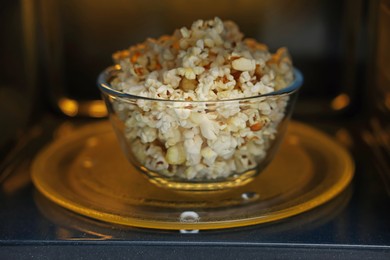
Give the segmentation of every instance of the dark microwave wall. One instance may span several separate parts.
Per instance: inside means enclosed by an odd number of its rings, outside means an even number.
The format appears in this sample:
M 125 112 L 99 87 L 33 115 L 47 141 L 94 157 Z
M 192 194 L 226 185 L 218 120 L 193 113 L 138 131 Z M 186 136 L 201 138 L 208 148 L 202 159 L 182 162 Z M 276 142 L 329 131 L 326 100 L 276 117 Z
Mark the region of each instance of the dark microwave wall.
M 304 0 L 279 0 L 269 1 L 247 0 L 218 0 L 214 1 L 204 0 L 191 1 L 169 0 L 160 1 L 144 0 L 125 1 L 121 0 L 104 1 L 86 0 L 41 0 L 39 4 L 39 23 L 42 27 L 44 55 L 48 73 L 52 84 L 66 89 L 70 96 L 77 98 L 99 97 L 95 84 L 98 73 L 111 64 L 111 55 L 114 51 L 126 48 L 130 45 L 143 41 L 148 37 L 157 37 L 163 34 L 172 33 L 174 29 L 189 25 L 197 19 L 208 19 L 218 16 L 223 19 L 230 19 L 237 22 L 246 36 L 255 38 L 267 44 L 272 51 L 282 46 L 288 47 L 297 67 L 303 71 L 306 81 L 302 95 L 315 96 L 335 96 L 342 85 L 343 61 L 346 12 L 346 1 Z
M 0 159 L 7 150 L 1 149 L 4 145 L 11 145 L 10 142 L 11 137 L 16 138 L 19 132 L 28 124 L 35 109 L 34 101 L 37 91 L 35 82 L 37 73 L 36 66 L 37 61 L 33 55 L 37 53 L 34 44 L 30 44 L 26 41 L 31 41 L 31 34 L 34 31 L 26 32 L 27 28 L 32 24 L 24 18 L 31 18 L 30 14 L 25 12 L 27 10 L 22 8 L 22 1 L 4 0 L 0 2 Z M 27 49 L 31 50 L 27 53 Z

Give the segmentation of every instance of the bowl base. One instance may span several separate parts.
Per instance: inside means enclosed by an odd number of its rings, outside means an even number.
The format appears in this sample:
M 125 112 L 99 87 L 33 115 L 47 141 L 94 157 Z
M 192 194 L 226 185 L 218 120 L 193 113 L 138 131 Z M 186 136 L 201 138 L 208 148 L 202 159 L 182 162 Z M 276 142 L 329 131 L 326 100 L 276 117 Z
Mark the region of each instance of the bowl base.
M 192 181 L 182 181 L 168 178 L 152 171 L 144 167 L 140 167 L 140 171 L 145 174 L 148 180 L 155 185 L 162 188 L 166 188 L 171 190 L 186 191 L 204 192 L 213 191 L 221 191 L 239 187 L 243 186 L 251 182 L 258 175 L 259 171 L 254 169 L 233 176 L 220 181 L 216 180 L 204 181 L 200 182 Z

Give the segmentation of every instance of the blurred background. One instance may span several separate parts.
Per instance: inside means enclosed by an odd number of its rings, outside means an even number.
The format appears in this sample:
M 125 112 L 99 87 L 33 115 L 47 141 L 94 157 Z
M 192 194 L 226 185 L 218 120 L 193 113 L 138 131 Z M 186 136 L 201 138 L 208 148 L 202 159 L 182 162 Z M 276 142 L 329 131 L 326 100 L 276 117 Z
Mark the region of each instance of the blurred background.
M 105 117 L 105 110 L 101 103 L 95 80 L 100 71 L 112 64 L 111 55 L 114 51 L 124 49 L 147 38 L 172 33 L 174 29 L 189 25 L 197 19 L 211 19 L 216 16 L 235 21 L 247 37 L 252 37 L 268 45 L 272 51 L 285 45 L 291 53 L 295 66 L 303 72 L 305 81 L 297 107 L 295 116 L 335 117 L 365 112 L 374 102 L 387 112 L 390 106 L 389 87 L 389 31 L 389 0 L 330 1 L 320 0 L 277 0 L 273 1 L 241 0 L 192 1 L 170 0 L 155 1 L 149 0 L 115 0 L 109 1 L 81 0 L 1 0 L 0 5 L 0 115 L 1 124 L 0 147 L 4 147 L 17 133 L 46 113 L 69 116 Z

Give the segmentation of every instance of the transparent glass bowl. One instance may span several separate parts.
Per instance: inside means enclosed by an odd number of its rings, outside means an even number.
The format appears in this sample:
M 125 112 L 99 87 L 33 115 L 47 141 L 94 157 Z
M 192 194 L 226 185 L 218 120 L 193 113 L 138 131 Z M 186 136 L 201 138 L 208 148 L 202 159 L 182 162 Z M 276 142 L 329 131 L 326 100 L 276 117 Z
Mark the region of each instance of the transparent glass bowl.
M 264 95 L 238 99 L 217 101 L 189 101 L 154 99 L 127 94 L 111 88 L 110 81 L 119 70 L 114 67 L 109 67 L 99 75 L 98 84 L 110 115 L 110 119 L 121 146 L 128 160 L 154 184 L 171 189 L 193 191 L 212 191 L 228 189 L 244 185 L 248 183 L 266 167 L 273 158 L 282 140 L 296 100 L 298 90 L 302 84 L 303 78 L 298 70 L 294 70 L 295 80 L 289 87 Z

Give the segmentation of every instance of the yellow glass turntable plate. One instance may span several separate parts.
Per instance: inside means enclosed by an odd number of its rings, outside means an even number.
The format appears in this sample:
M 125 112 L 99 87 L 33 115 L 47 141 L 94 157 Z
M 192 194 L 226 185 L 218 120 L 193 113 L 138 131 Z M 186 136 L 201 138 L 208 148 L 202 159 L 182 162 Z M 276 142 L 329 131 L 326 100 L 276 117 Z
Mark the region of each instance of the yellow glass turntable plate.
M 186 192 L 170 190 L 158 187 L 152 184 L 126 160 L 120 149 L 113 131 L 108 122 L 88 125 L 64 137 L 57 139 L 42 151 L 35 160 L 32 170 L 32 178 L 35 185 L 42 194 L 52 201 L 67 209 L 89 217 L 108 222 L 131 226 L 160 229 L 183 230 L 194 230 L 228 228 L 252 225 L 283 219 L 307 211 L 332 199 L 347 187 L 353 176 L 354 166 L 351 157 L 345 149 L 328 136 L 304 124 L 291 122 L 281 148 L 270 165 L 252 182 L 242 187 L 226 191 L 210 192 Z

